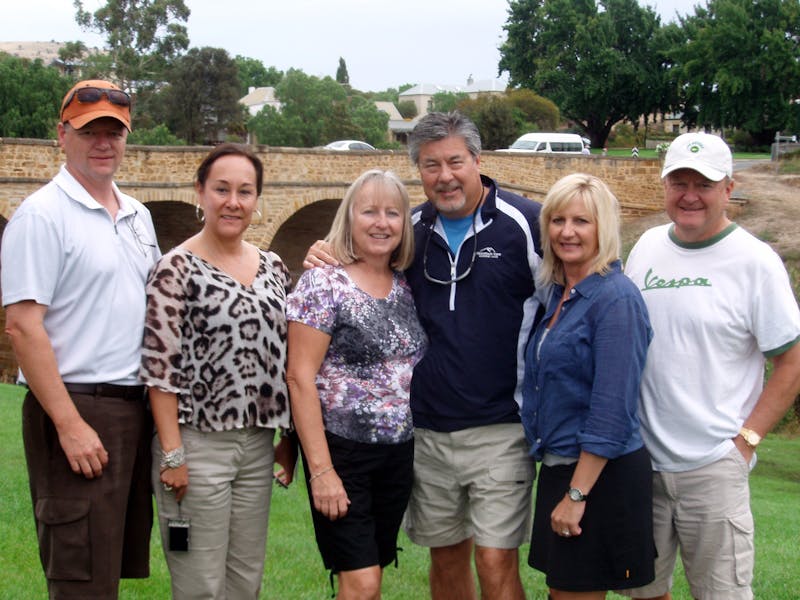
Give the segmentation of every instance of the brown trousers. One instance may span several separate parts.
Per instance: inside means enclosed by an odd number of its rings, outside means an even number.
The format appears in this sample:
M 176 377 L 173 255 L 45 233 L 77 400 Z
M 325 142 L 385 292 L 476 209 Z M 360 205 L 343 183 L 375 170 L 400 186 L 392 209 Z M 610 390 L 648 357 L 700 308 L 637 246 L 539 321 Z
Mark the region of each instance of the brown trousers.
M 119 578 L 141 578 L 149 576 L 149 544 L 153 517 L 150 479 L 152 420 L 145 401 L 78 394 L 71 394 L 79 413 L 98 434 L 109 455 L 109 461 L 101 477 L 92 479 L 73 473 L 60 445 L 54 425 L 30 391 L 23 402 L 22 430 L 41 559 L 51 599 L 117 599 Z

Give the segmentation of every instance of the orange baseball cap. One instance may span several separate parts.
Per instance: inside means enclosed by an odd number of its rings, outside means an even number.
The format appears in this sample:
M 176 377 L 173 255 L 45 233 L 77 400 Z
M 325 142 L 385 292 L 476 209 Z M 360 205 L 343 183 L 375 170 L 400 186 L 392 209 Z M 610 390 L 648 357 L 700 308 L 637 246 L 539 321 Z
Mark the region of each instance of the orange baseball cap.
M 63 99 L 61 107 L 60 117 L 61 123 L 69 123 L 73 128 L 80 129 L 91 121 L 103 117 L 112 117 L 123 123 L 128 130 L 132 132 L 130 111 L 131 101 L 130 96 L 113 83 L 102 80 L 84 80 L 73 86 Z

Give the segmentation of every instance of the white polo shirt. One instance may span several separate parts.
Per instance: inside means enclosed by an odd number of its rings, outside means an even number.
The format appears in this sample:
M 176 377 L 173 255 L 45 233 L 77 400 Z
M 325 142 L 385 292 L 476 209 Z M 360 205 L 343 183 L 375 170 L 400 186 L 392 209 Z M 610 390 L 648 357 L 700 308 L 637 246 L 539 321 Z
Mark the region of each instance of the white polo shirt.
M 54 349 L 62 380 L 73 383 L 106 383 L 137 384 L 146 301 L 145 284 L 150 269 L 160 255 L 151 216 L 144 205 L 113 187 L 121 207 L 114 223 L 105 208 L 96 201 L 63 166 L 58 175 L 49 183 L 28 197 L 17 210 L 3 232 L 0 277 L 3 307 L 25 300 L 32 300 L 48 307 L 43 322 Z

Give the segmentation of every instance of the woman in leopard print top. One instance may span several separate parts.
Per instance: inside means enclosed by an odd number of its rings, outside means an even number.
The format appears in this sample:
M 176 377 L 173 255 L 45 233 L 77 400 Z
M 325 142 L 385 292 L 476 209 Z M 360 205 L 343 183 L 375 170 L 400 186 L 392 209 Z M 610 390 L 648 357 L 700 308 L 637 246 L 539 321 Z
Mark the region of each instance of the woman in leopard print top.
M 262 578 L 274 460 L 284 465 L 284 483 L 291 481 L 296 456 L 285 438 L 273 452 L 274 430 L 289 427 L 289 405 L 285 373 L 287 325 L 284 307 L 291 278 L 277 254 L 262 251 L 243 240 L 261 192 L 263 167 L 259 159 L 246 147 L 226 143 L 213 149 L 199 167 L 195 187 L 204 216 L 202 230 L 165 255 L 156 265 L 147 284 L 148 299 L 140 375 L 148 387 L 157 434 L 153 442 L 153 479 L 164 551 L 171 574 L 173 598 L 221 597 L 258 598 Z M 188 551 L 170 547 L 169 520 L 190 519 Z

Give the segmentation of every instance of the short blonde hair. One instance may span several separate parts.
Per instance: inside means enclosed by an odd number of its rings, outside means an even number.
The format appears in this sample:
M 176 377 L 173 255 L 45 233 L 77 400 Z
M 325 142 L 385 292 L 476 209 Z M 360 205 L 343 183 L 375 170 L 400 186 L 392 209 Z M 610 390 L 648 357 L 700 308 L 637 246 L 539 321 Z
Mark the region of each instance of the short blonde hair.
M 590 273 L 607 273 L 611 263 L 619 258 L 621 250 L 619 204 L 617 199 L 605 183 L 597 177 L 582 173 L 574 173 L 566 176 L 556 182 L 550 189 L 545 198 L 540 215 L 540 228 L 543 253 L 543 260 L 537 274 L 537 283 L 543 286 L 551 283 L 566 284 L 563 265 L 552 249 L 549 237 L 549 225 L 553 215 L 562 209 L 575 198 L 580 198 L 597 227 L 598 253 L 590 268 Z
M 413 232 L 410 215 L 410 202 L 408 193 L 404 185 L 393 172 L 376 169 L 372 169 L 361 174 L 351 185 L 347 191 L 338 209 L 329 232 L 325 239 L 331 246 L 332 253 L 341 264 L 351 264 L 359 259 L 353 247 L 352 234 L 353 205 L 357 196 L 368 183 L 382 186 L 385 191 L 396 193 L 400 203 L 400 209 L 404 219 L 401 240 L 399 245 L 392 253 L 389 266 L 397 270 L 405 270 L 410 266 L 414 256 Z

